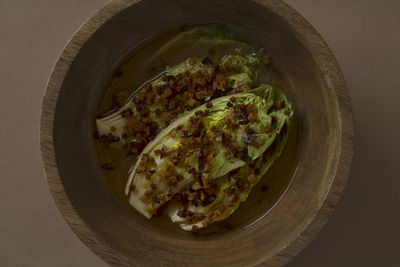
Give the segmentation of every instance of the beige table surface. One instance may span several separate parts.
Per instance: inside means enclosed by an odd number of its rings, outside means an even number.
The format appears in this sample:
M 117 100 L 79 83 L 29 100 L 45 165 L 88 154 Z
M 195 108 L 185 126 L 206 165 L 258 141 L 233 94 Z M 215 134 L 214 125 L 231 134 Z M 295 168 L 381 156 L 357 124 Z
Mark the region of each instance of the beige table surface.
M 352 169 L 348 183 L 336 210 L 324 228 L 310 245 L 288 265 L 291 266 L 400 266 L 400 167 L 400 109 L 398 104 L 400 97 L 400 0 L 290 0 L 289 2 L 312 23 L 331 47 L 341 66 L 353 99 L 355 126 L 355 151 Z M 38 132 L 41 101 L 47 79 L 56 60 L 69 38 L 80 25 L 107 1 L 102 0 L 0 0 L 0 148 L 1 183 L 0 188 L 0 266 L 107 266 L 81 243 L 61 217 L 50 195 L 41 166 Z

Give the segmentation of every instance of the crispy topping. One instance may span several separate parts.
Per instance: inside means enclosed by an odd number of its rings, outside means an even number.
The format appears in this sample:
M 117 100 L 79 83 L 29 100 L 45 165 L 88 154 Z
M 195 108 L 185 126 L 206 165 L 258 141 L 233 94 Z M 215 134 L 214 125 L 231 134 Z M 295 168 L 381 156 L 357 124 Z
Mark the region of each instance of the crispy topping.
M 192 228 L 192 232 L 193 234 L 197 234 L 198 232 L 198 227 L 195 225 L 193 225 Z
M 197 116 L 199 116 L 203 115 L 203 111 L 201 110 L 199 110 L 195 112 L 196 117 Z
M 273 131 L 273 127 L 270 125 L 266 127 L 265 130 L 266 133 L 271 133 Z
M 100 137 L 100 141 L 107 147 L 111 146 L 111 144 L 119 141 L 121 139 L 117 136 L 112 135 L 114 134 L 109 133 L 108 135 L 103 135 Z
M 256 176 L 253 174 L 252 174 L 248 176 L 247 179 L 250 183 L 255 183 L 256 181 Z
M 214 202 L 216 198 L 216 194 L 215 193 L 211 195 L 205 197 L 204 201 L 202 201 L 202 205 L 205 206 L 206 206 Z
M 248 117 L 248 120 L 252 122 L 254 122 L 258 121 L 258 119 L 257 115 L 253 114 L 255 113 L 250 113 Z
M 149 185 L 151 186 L 150 187 L 152 190 L 156 190 L 157 188 L 157 186 L 153 183 Z
M 196 155 L 198 158 L 198 169 L 199 171 L 203 171 L 204 169 L 204 159 L 202 151 L 198 151 L 197 150 Z
M 245 184 L 243 180 L 242 179 L 238 179 L 236 183 L 236 185 L 239 189 L 242 188 Z
M 121 116 L 124 117 L 129 117 L 133 115 L 133 111 L 129 108 L 127 109 L 123 111 L 122 110 Z
M 275 103 L 274 106 L 277 110 L 278 109 L 283 108 L 285 103 L 283 102 L 285 101 L 279 101 Z
M 246 148 L 242 150 L 241 153 L 241 157 L 240 155 L 241 160 L 245 161 L 246 162 L 250 162 L 251 160 L 251 158 L 248 154 L 248 149 Z
M 197 100 L 203 100 L 206 96 L 207 98 L 207 92 L 204 90 L 198 92 L 197 91 L 195 95 Z
M 202 64 L 207 65 L 211 65 L 212 63 L 211 59 L 207 57 L 202 60 Z
M 207 180 L 203 175 L 201 178 L 202 184 L 204 189 L 209 189 L 210 187 L 210 186 Z

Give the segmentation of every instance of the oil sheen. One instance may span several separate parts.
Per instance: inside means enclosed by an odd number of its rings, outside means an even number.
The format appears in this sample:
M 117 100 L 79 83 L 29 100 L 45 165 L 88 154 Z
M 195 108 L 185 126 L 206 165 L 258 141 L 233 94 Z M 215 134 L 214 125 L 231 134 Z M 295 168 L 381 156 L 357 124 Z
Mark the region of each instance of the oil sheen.
M 217 60 L 228 54 L 243 53 L 249 52 L 240 43 L 205 47 L 193 46 L 186 40 L 179 40 L 180 30 L 171 30 L 148 39 L 135 47 L 119 61 L 111 73 L 105 86 L 103 95 L 99 102 L 95 114 L 103 114 L 110 110 L 113 104 L 113 98 L 117 95 L 120 100 L 125 101 L 133 94 L 146 82 L 169 66 L 174 66 L 190 57 L 208 57 Z M 295 114 L 288 130 L 288 140 L 282 154 L 275 162 L 266 174 L 254 188 L 246 201 L 242 203 L 236 211 L 223 222 L 217 223 L 200 230 L 199 234 L 194 238 L 212 238 L 231 231 L 239 231 L 250 226 L 264 216 L 268 216 L 268 212 L 273 208 L 284 195 L 290 184 L 296 170 L 299 152 L 300 129 L 295 109 Z M 193 238 L 193 234 L 182 230 L 179 226 L 172 223 L 162 210 L 149 221 L 128 204 L 128 199 L 124 193 L 129 171 L 136 162 L 136 157 L 127 157 L 125 149 L 107 148 L 95 139 L 94 146 L 99 166 L 105 162 L 113 162 L 115 167 L 112 171 L 101 169 L 105 183 L 116 197 L 136 219 L 150 225 L 156 231 L 160 231 L 167 235 L 184 238 Z M 260 82 L 264 82 L 279 88 L 291 99 L 288 84 L 277 71 L 269 68 L 268 73 L 259 75 Z

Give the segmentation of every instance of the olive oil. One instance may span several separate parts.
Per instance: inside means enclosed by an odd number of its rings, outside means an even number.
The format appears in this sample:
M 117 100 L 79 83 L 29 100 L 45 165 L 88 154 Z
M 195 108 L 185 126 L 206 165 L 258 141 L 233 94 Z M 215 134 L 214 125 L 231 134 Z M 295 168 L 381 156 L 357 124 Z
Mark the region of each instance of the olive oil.
M 174 30 L 169 32 L 163 33 L 146 40 L 134 48 L 120 60 L 112 72 L 104 89 L 104 93 L 95 113 L 97 115 L 103 114 L 112 109 L 116 102 L 123 103 L 139 90 L 143 84 L 170 66 L 175 65 L 191 57 L 203 58 L 208 57 L 217 61 L 227 54 L 250 53 L 249 48 L 238 42 L 209 46 L 204 46 L 193 43 L 179 35 L 183 30 Z M 299 152 L 299 137 L 300 131 L 296 113 L 288 130 L 288 140 L 281 156 L 275 162 L 266 174 L 254 188 L 247 199 L 232 215 L 222 222 L 216 223 L 199 231 L 196 238 L 211 238 L 227 232 L 240 230 L 250 226 L 268 213 L 284 194 L 290 184 L 296 170 Z M 177 237 L 186 238 L 193 237 L 192 233 L 183 231 L 178 225 L 171 222 L 169 218 L 162 211 L 151 219 L 147 220 L 129 205 L 127 196 L 125 194 L 125 188 L 129 173 L 136 161 L 136 157 L 128 157 L 126 150 L 114 148 L 107 148 L 101 142 L 95 141 L 94 144 L 99 166 L 112 161 L 113 169 L 101 169 L 106 184 L 123 205 L 138 219 L 146 221 L 149 225 L 154 226 L 154 230 Z M 290 100 L 287 89 L 289 84 L 273 69 L 269 69 L 265 74 L 261 73 L 258 78 L 259 82 L 267 83 L 282 89 Z

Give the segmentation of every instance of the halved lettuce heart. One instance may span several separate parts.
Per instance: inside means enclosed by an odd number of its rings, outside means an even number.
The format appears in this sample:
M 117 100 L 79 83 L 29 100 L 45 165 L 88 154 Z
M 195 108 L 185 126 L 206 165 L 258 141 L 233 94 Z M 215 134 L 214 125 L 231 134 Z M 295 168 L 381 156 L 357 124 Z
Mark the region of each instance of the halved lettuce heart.
M 281 92 L 277 89 L 267 85 L 263 85 L 248 93 L 242 93 L 218 98 L 211 101 L 213 107 L 209 106 L 207 115 L 201 115 L 201 128 L 206 139 L 212 140 L 216 133 L 229 135 L 232 143 L 236 143 L 241 154 L 228 157 L 226 153 L 231 153 L 222 142 L 213 142 L 208 149 L 214 157 L 207 163 L 209 167 L 207 171 L 200 167 L 202 160 L 199 155 L 199 151 L 196 147 L 184 146 L 186 138 L 184 126 L 200 115 L 199 111 L 206 111 L 206 105 L 201 106 L 183 115 L 158 134 L 156 138 L 145 147 L 128 180 L 126 187 L 126 193 L 129 197 L 129 203 L 143 215 L 149 218 L 165 203 L 171 200 L 174 195 L 195 181 L 195 174 L 201 173 L 204 179 L 211 181 L 218 179 L 217 184 L 223 193 L 227 173 L 236 170 L 242 171 L 250 169 L 249 164 L 258 161 L 277 138 L 284 125 L 288 123 L 292 110 L 290 104 Z M 230 128 L 227 122 L 232 114 L 233 104 L 229 101 L 234 98 L 235 107 L 251 108 L 254 119 L 245 123 L 247 129 L 252 129 L 250 143 L 248 134 L 242 127 Z M 171 156 L 162 156 L 160 151 L 180 151 L 184 155 L 177 159 Z M 226 202 L 224 195 L 218 192 L 217 198 L 213 201 L 213 205 Z M 174 220 L 176 211 L 170 211 L 171 217 Z M 223 218 L 227 214 L 225 210 L 218 218 Z M 245 200 L 248 195 L 244 195 L 239 198 Z M 238 207 L 231 207 L 232 212 Z M 248 145 L 253 142 L 258 145 Z M 261 166 L 259 170 L 265 170 Z M 207 212 L 207 208 L 203 212 Z
M 220 65 L 223 66 L 239 66 L 238 70 L 232 72 L 226 75 L 226 79 L 233 90 L 252 83 L 257 76 L 258 68 L 261 68 L 262 63 L 259 57 L 249 55 L 245 56 L 235 55 L 229 55 L 222 58 Z M 126 131 L 124 128 L 127 122 L 127 118 L 123 116 L 123 113 L 130 109 L 133 113 L 133 116 L 137 116 L 137 106 L 131 98 L 122 108 L 107 116 L 96 120 L 97 131 L 100 136 L 111 134 L 119 137 L 119 142 L 123 141 L 122 135 Z M 176 66 L 172 67 L 165 71 L 162 75 L 157 77 L 150 82 L 151 86 L 157 87 L 166 85 L 165 77 L 169 75 L 175 76 L 187 72 L 195 73 L 196 72 L 208 68 L 198 59 L 191 58 Z M 163 110 L 163 104 L 162 100 L 158 100 L 149 105 L 150 115 L 149 113 L 149 118 L 157 124 L 160 129 L 163 129 L 162 124 L 170 119 L 167 111 L 160 114 L 154 112 L 158 109 Z
M 167 214 L 173 222 L 179 224 L 181 228 L 188 231 L 205 227 L 212 223 L 226 219 L 239 207 L 240 203 L 245 201 L 253 188 L 260 180 L 268 170 L 274 162 L 281 154 L 287 140 L 287 131 L 293 112 L 292 108 L 285 95 L 279 90 L 267 85 L 263 85 L 249 92 L 259 95 L 265 99 L 269 108 L 268 116 L 272 116 L 277 119 L 273 143 L 264 151 L 261 156 L 244 165 L 235 171 L 235 174 L 230 173 L 214 180 L 217 187 L 215 195 L 215 200 L 210 204 L 203 205 L 202 202 L 194 206 L 192 202 L 185 206 L 175 200 L 167 206 Z M 244 188 L 239 186 L 238 180 L 242 181 L 247 178 L 244 182 L 248 185 Z M 185 216 L 182 210 L 189 211 L 192 215 L 189 217 Z M 283 103 L 280 108 L 276 108 L 273 103 Z M 235 176 L 240 178 L 235 180 Z

